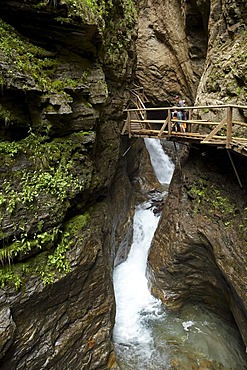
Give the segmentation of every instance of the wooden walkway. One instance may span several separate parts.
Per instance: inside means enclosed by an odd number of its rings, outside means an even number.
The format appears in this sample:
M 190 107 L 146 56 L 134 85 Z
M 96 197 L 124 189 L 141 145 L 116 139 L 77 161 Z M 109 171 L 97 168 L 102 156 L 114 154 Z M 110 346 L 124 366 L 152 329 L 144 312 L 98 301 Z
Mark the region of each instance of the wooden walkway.
M 247 106 L 235 105 L 190 106 L 186 107 L 175 107 L 146 108 L 139 97 L 137 97 L 136 108 L 126 110 L 127 116 L 124 126 L 122 130 L 122 135 L 128 135 L 129 138 L 134 137 L 164 139 L 179 142 L 196 143 L 198 144 L 211 145 L 228 149 L 243 155 L 247 156 Z M 182 124 L 186 125 L 186 133 L 176 131 L 176 121 L 172 117 L 173 110 L 186 110 L 188 115 L 188 121 L 179 120 Z M 147 117 L 156 117 L 164 116 L 164 120 L 160 119 L 150 119 Z M 206 116 L 211 118 L 207 120 L 199 119 Z M 220 117 L 220 119 L 215 119 L 212 117 Z

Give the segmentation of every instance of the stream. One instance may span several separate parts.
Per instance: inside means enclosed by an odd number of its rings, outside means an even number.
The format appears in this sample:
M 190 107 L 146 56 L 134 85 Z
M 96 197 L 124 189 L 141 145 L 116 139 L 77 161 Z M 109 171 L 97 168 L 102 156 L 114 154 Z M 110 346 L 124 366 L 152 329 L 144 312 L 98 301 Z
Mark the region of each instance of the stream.
M 116 302 L 116 318 L 113 337 L 118 364 L 121 370 L 197 370 L 243 370 L 247 369 L 245 349 L 241 340 L 237 328 L 199 306 L 189 305 L 178 313 L 168 312 L 159 300 L 152 296 L 148 288 L 148 282 L 145 275 L 148 252 L 159 221 L 159 215 L 154 212 L 153 199 L 160 200 L 165 199 L 167 193 L 164 189 L 162 193 L 153 194 L 144 202 L 136 206 L 133 223 L 133 241 L 127 260 L 114 268 L 114 287 Z M 159 140 L 151 139 L 145 139 L 145 143 L 148 150 L 154 171 L 160 183 L 167 188 L 173 174 L 174 166 L 170 159 L 164 152 Z

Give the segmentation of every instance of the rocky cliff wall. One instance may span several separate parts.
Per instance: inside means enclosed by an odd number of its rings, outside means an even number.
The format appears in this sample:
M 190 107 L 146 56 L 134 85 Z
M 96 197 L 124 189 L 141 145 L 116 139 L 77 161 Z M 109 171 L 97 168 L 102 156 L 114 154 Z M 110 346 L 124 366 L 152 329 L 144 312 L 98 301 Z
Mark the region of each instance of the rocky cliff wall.
M 238 326 L 246 346 L 247 343 L 247 313 L 245 288 L 246 284 L 246 201 L 246 159 L 232 156 L 244 188 L 240 188 L 226 151 L 212 150 L 205 147 L 191 149 L 187 154 L 183 151 L 172 181 L 164 212 L 152 245 L 149 258 L 149 276 L 151 280 L 153 293 L 159 297 L 171 308 L 179 308 L 188 302 L 201 303 L 228 319 L 233 316 Z M 232 103 L 246 104 L 246 70 L 247 66 L 246 49 L 246 1 L 213 1 L 179 1 L 180 15 L 185 21 L 183 31 L 180 31 L 181 21 L 178 27 L 173 26 L 173 33 L 186 34 L 179 43 L 186 52 L 186 60 L 197 79 L 198 88 L 194 96 L 197 104 Z M 169 13 L 169 1 L 162 3 L 152 2 L 151 14 L 158 13 L 163 6 L 167 13 L 164 17 L 162 34 L 166 34 L 166 27 L 170 27 L 166 17 L 175 18 Z M 164 85 L 172 93 L 181 93 L 188 98 L 188 86 L 184 87 L 177 71 L 172 85 L 168 83 Z M 151 77 L 155 68 L 150 68 L 149 72 L 139 78 L 146 83 L 147 77 L 154 80 L 146 85 L 156 95 L 156 89 L 164 79 Z M 151 24 L 144 29 L 149 31 L 151 41 L 163 49 L 163 43 L 156 38 Z M 158 102 L 170 101 L 165 92 L 160 89 L 158 93 Z M 167 64 L 167 59 L 160 54 L 159 63 Z M 178 42 L 173 38 L 173 52 L 175 52 Z M 239 110 L 238 115 L 246 116 L 246 110 Z M 139 71 L 146 69 L 140 67 L 143 60 L 139 56 Z M 163 10 L 155 19 L 163 17 Z M 151 2 L 145 2 L 147 10 Z M 206 109 L 203 118 L 208 118 Z M 177 58 L 183 54 L 176 52 Z M 153 96 L 153 104 L 157 102 Z M 187 84 L 192 79 L 187 79 Z
M 246 28 L 247 24 L 247 11 L 246 2 L 241 0 L 231 1 L 224 0 L 220 3 L 219 1 L 210 1 L 210 15 L 208 27 L 208 43 L 207 56 L 205 64 L 205 68 L 200 82 L 197 94 L 197 104 L 209 104 L 216 102 L 220 104 L 229 103 L 233 103 L 246 104 L 246 97 L 247 93 L 246 88 L 247 83 L 246 79 L 247 65 L 246 46 L 247 32 Z
M 144 87 L 146 95 L 150 104 L 159 106 L 163 105 L 175 105 L 175 95 L 181 95 L 188 100 L 188 102 L 193 103 L 196 96 L 196 91 L 202 72 L 207 50 L 207 28 L 209 8 L 209 3 L 205 2 L 201 7 L 194 1 L 181 2 L 180 0 L 173 1 L 149 0 L 141 0 L 139 4 L 138 31 L 137 48 L 137 64 L 136 77 L 138 82 Z
M 232 167 L 228 168 L 229 174 L 221 170 L 230 164 L 227 154 L 208 151 L 204 150 L 192 151 L 180 172 L 179 166 L 172 182 L 165 210 L 150 253 L 150 276 L 153 283 L 153 290 L 165 303 L 174 307 L 179 307 L 189 301 L 202 302 L 214 310 L 226 316 L 233 314 L 246 343 L 246 305 L 244 292 L 246 255 L 245 250 L 245 204 L 243 200 L 246 196 L 246 184 L 240 192 Z M 191 102 L 195 100 L 197 104 L 232 103 L 246 104 L 246 70 L 247 66 L 246 51 L 246 3 L 242 1 L 174 1 L 144 0 L 139 2 L 136 79 L 144 88 L 150 105 L 167 105 L 174 104 L 174 96 L 179 94 L 185 97 Z M 243 178 L 245 170 L 245 160 L 233 157 Z M 242 110 L 237 113 L 243 117 L 247 113 Z M 209 118 L 205 110 L 204 119 Z
M 126 157 L 121 157 L 128 144 L 121 143 L 120 132 L 123 122 L 123 110 L 127 102 L 126 86 L 130 81 L 135 58 L 133 41 L 135 12 L 132 1 L 99 2 L 89 1 L 39 1 L 35 0 L 19 1 L 6 0 L 1 2 L 0 75 L 1 90 L 0 103 L 0 198 L 1 226 L 0 231 L 1 333 L 0 365 L 2 369 L 110 369 L 116 365 L 111 340 L 115 307 L 112 283 L 112 271 L 115 254 L 115 242 L 119 239 L 122 229 L 127 227 L 132 188 L 126 169 L 128 165 Z M 135 160 L 131 160 L 132 175 L 136 170 Z
M 234 102 L 234 103 L 246 101 L 246 21 L 246 4 L 244 0 L 235 1 L 191 0 L 164 1 L 158 0 L 141 0 L 139 4 L 137 51 L 137 64 L 136 79 L 144 88 L 150 105 L 156 106 L 165 105 L 175 105 L 175 95 L 180 95 L 190 103 L 204 104 Z
M 191 150 L 181 161 L 181 167 L 177 166 L 170 188 L 168 198 L 163 212 L 161 221 L 157 230 L 149 256 L 149 272 L 150 278 L 153 283 L 153 293 L 159 297 L 172 309 L 178 309 L 187 303 L 195 303 L 204 305 L 229 321 L 233 315 L 246 344 L 247 323 L 245 286 L 246 282 L 246 208 L 246 178 L 242 177 L 244 186 L 240 188 L 229 159 L 225 151 L 209 150 L 203 150 L 198 149 Z M 247 160 L 234 157 L 234 161 L 238 161 L 238 170 L 243 174 Z

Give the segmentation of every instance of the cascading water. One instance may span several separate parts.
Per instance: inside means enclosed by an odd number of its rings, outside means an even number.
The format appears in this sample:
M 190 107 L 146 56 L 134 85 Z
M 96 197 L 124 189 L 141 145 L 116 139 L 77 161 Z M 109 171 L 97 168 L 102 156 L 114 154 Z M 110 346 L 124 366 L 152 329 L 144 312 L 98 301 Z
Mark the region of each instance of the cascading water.
M 179 316 L 165 311 L 160 302 L 150 294 L 147 280 L 145 275 L 148 251 L 160 217 L 153 213 L 152 200 L 148 200 L 136 207 L 133 224 L 133 242 L 127 260 L 114 269 L 114 286 L 116 301 L 116 319 L 113 336 L 118 363 L 121 370 L 135 370 L 202 369 L 203 367 L 208 369 L 241 370 L 247 369 L 244 351 L 236 329 L 222 324 L 221 320 L 211 313 L 206 313 L 198 307 L 187 307 Z M 159 141 L 154 139 L 144 139 L 157 178 L 162 185 L 168 184 L 173 174 L 174 166 L 169 157 L 165 154 Z M 165 196 L 165 192 L 161 195 Z

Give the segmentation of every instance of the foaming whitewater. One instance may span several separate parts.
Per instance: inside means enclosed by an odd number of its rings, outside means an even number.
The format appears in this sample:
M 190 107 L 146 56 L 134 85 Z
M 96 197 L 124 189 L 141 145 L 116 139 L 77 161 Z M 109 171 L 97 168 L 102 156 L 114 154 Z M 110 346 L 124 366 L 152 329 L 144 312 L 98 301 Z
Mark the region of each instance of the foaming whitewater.
M 133 242 L 127 260 L 115 268 L 114 275 L 114 286 L 116 302 L 116 320 L 114 330 L 114 341 L 116 346 L 120 346 L 119 352 L 121 352 L 125 362 L 129 364 L 127 369 L 132 369 L 131 362 L 134 370 L 146 368 L 150 365 L 153 349 L 153 340 L 151 330 L 146 324 L 146 318 L 155 315 L 159 315 L 161 307 L 160 302 L 151 295 L 148 286 L 147 278 L 145 276 L 148 252 L 156 229 L 159 221 L 159 216 L 154 214 L 151 202 L 147 201 L 137 206 L 135 212 L 133 223 Z M 167 184 L 170 182 L 174 168 L 173 164 L 162 148 L 159 140 L 149 139 L 145 139 L 145 143 L 150 155 L 152 165 L 160 168 L 156 173 L 157 178 L 161 184 Z M 161 360 L 159 358 L 157 364 Z
M 146 202 L 136 207 L 133 228 L 134 228 L 133 241 L 127 260 L 115 268 L 114 275 L 114 284 L 117 310 L 116 315 L 116 322 L 114 332 L 114 339 L 117 343 L 134 344 L 141 343 L 148 344 L 151 338 L 147 328 L 143 326 L 140 319 L 144 313 L 153 309 L 157 304 L 157 300 L 150 294 L 145 275 L 148 251 L 160 217 L 155 217 L 153 211 L 148 208 L 152 205 Z
M 244 347 L 236 327 L 230 326 L 213 313 L 209 313 L 197 306 L 188 306 L 178 313 L 166 312 L 160 302 L 150 294 L 145 274 L 148 252 L 160 218 L 152 210 L 152 200 L 148 200 L 136 207 L 133 223 L 133 242 L 127 260 L 114 269 L 114 286 L 116 302 L 116 320 L 113 335 L 118 364 L 121 370 L 175 370 L 196 369 L 247 370 L 247 361 Z M 145 143 L 150 155 L 151 161 L 158 179 L 163 186 L 169 184 L 173 172 L 174 166 L 168 156 L 164 152 L 158 139 L 145 139 Z
M 159 140 L 155 139 L 144 139 L 146 147 L 149 152 L 150 157 L 153 168 L 156 176 L 158 180 L 161 184 L 169 184 L 171 180 L 174 170 L 174 165 L 170 158 L 165 154 L 161 144 Z

